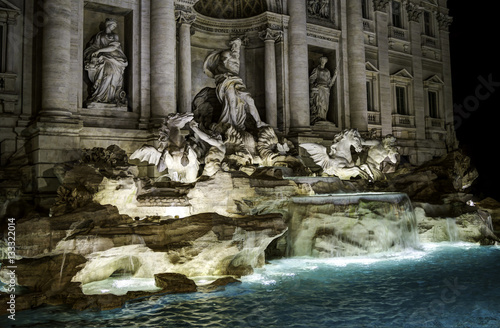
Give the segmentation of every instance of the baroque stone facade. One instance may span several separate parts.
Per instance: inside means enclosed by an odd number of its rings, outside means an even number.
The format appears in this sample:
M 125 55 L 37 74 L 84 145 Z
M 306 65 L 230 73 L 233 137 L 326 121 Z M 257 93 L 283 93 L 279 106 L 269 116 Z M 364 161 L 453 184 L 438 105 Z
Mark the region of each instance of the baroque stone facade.
M 226 49 L 232 39 L 241 38 L 240 75 L 254 100 L 261 118 L 279 133 L 295 143 L 310 142 L 328 144 L 336 133 L 353 127 L 363 134 L 382 136 L 392 134 L 397 138 L 401 153 L 411 163 L 420 164 L 453 148 L 454 141 L 449 36 L 448 27 L 451 22 L 445 0 L 265 0 L 255 1 L 243 0 L 226 2 L 202 0 L 48 0 L 43 1 L 7 0 L 0 2 L 0 36 L 2 44 L 0 56 L 0 127 L 1 165 L 5 167 L 22 157 L 31 170 L 24 188 L 43 202 L 45 196 L 53 195 L 60 183 L 54 165 L 79 158 L 81 149 L 118 145 L 129 154 L 144 144 L 157 145 L 157 129 L 169 114 L 192 112 L 192 100 L 203 88 L 216 86 L 203 71 L 203 61 L 214 49 Z M 93 36 L 105 29 L 107 18 L 116 22 L 115 37 L 128 61 L 123 74 L 123 94 L 127 96 L 126 107 L 84 106 L 92 86 L 84 66 L 84 52 Z M 311 125 L 309 77 L 321 58 L 327 58 L 326 68 L 337 76 L 330 90 L 326 120 Z M 142 175 L 158 176 L 155 166 L 141 166 Z

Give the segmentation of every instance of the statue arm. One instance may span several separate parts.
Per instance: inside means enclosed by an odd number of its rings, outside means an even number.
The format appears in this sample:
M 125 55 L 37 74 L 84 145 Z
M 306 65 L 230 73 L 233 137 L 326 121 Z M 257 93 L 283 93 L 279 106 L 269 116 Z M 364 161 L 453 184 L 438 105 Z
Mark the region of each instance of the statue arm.
M 335 84 L 338 74 L 338 66 L 335 68 L 334 75 L 331 79 L 329 85 L 329 87 L 333 87 L 334 83 Z

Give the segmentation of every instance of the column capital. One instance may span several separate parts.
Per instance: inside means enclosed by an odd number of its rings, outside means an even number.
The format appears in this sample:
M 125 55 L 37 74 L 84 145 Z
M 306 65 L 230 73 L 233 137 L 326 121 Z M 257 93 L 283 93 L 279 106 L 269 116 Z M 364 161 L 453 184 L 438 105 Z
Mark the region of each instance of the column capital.
M 279 30 L 274 30 L 270 28 L 266 28 L 268 29 L 263 30 L 260 32 L 259 33 L 259 38 L 264 41 L 272 41 L 276 42 L 282 38 L 283 34 L 283 32 Z
M 196 19 L 196 14 L 190 11 L 184 10 L 175 10 L 175 19 L 179 25 L 185 24 L 189 25 L 193 24 Z
M 440 12 L 437 12 L 436 15 L 439 27 L 440 30 L 447 31 L 449 30 L 449 27 L 453 21 L 453 19 L 451 16 L 444 14 Z
M 374 11 L 386 12 L 387 5 L 388 5 L 390 1 L 388 0 L 373 0 Z
M 423 8 L 416 4 L 408 1 L 406 4 L 406 8 L 408 15 L 408 17 L 409 21 L 416 22 L 420 22 L 420 18 L 423 12 Z

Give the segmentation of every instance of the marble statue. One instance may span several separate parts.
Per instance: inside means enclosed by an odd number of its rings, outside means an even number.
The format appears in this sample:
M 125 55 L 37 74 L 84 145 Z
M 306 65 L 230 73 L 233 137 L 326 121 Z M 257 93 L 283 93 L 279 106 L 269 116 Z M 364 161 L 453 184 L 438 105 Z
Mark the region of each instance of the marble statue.
M 204 155 L 204 160 L 205 164 L 204 169 L 202 175 L 209 177 L 215 174 L 222 168 L 224 159 L 226 154 L 226 146 L 223 140 L 221 135 L 216 133 L 209 134 L 205 132 L 199 128 L 199 124 L 194 120 L 189 122 L 189 126 L 196 136 L 203 141 L 209 145 L 209 148 Z
M 232 125 L 236 130 L 244 131 L 248 114 L 252 117 L 258 128 L 267 125 L 261 120 L 253 99 L 247 91 L 244 83 L 239 75 L 241 39 L 236 39 L 230 42 L 231 49 L 217 50 L 206 57 L 204 64 L 204 71 L 207 76 L 215 79 L 217 96 L 223 107 L 219 121 L 220 125 L 226 123 Z
M 130 158 L 137 159 L 156 165 L 159 172 L 168 171 L 165 175 L 173 181 L 188 183 L 195 182 L 197 178 L 199 166 L 198 156 L 182 134 L 180 130 L 189 122 L 193 120 L 193 113 L 183 113 L 181 114 L 170 114 L 165 121 L 159 131 L 159 148 L 149 145 L 144 145 L 133 153 Z
M 98 107 L 96 104 L 101 104 L 112 105 L 115 107 L 122 107 L 127 105 L 126 93 L 123 89 L 123 77 L 125 68 L 128 66 L 128 61 L 121 47 L 118 35 L 113 32 L 117 27 L 117 21 L 108 17 L 105 22 L 105 29 L 93 36 L 88 46 L 84 51 L 84 61 L 85 69 L 88 73 L 88 78 L 92 84 L 90 93 L 86 103 L 87 108 Z
M 330 90 L 336 81 L 337 75 L 337 70 L 332 78 L 330 71 L 325 66 L 328 61 L 328 58 L 323 56 L 319 60 L 319 65 L 313 69 L 309 79 L 310 83 L 310 101 L 311 123 L 312 125 L 319 121 L 326 121 L 329 108 L 330 94 Z
M 285 138 L 279 138 L 275 133 L 273 128 L 271 126 L 259 129 L 257 147 L 258 153 L 261 159 L 261 165 L 271 167 L 286 167 L 292 169 L 295 175 L 304 176 L 311 174 L 309 170 L 298 155 L 298 151 L 294 147 L 293 143 Z
M 380 140 L 369 140 L 362 143 L 365 145 L 369 145 L 370 147 L 367 153 L 367 157 L 365 162 L 369 167 L 374 176 L 375 180 L 380 180 L 385 179 L 385 173 L 395 172 L 394 170 L 399 161 L 399 153 L 396 147 L 395 148 L 396 138 L 392 135 L 388 135 Z
M 325 146 L 313 143 L 304 143 L 299 145 L 308 152 L 315 163 L 322 168 L 324 174 L 331 176 L 336 176 L 343 180 L 348 180 L 353 177 L 360 177 L 367 180 L 373 180 L 374 176 L 369 167 L 365 164 L 358 166 L 354 163 L 351 153 L 351 145 L 357 153 L 363 151 L 363 141 L 358 131 L 354 129 L 347 129 L 335 136 L 329 152 Z

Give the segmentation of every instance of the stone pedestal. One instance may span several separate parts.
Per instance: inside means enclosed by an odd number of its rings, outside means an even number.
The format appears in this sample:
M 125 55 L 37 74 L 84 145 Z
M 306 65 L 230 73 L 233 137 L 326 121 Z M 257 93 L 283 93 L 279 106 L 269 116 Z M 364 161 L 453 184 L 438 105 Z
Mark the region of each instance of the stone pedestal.
M 77 160 L 80 158 L 80 132 L 83 127 L 83 123 L 68 123 L 49 121 L 45 122 L 42 120 L 29 127 L 27 131 L 29 134 L 27 145 L 27 154 L 31 159 L 34 169 L 34 189 L 38 193 L 35 195 L 37 204 L 44 208 L 48 208 L 52 203 L 60 183 L 54 168 L 56 164 Z

